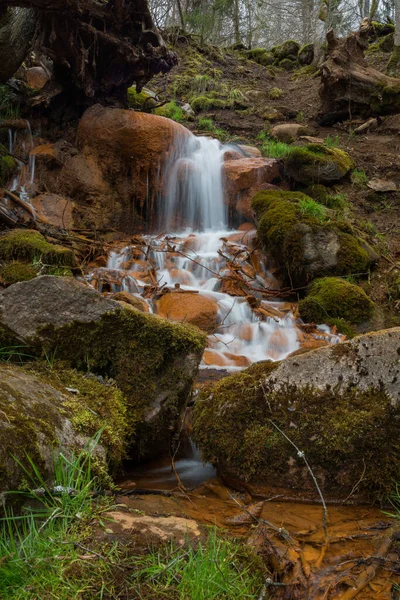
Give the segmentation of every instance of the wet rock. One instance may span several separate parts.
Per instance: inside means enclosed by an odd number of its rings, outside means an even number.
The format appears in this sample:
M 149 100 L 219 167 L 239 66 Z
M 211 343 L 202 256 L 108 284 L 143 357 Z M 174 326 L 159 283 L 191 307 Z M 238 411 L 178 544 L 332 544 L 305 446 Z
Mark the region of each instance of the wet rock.
M 59 160 L 57 151 L 54 144 L 47 143 L 49 144 L 42 144 L 37 146 L 30 152 L 30 156 L 34 157 L 38 163 L 43 163 L 47 164 L 51 166 L 59 164 Z
M 28 68 L 25 75 L 27 84 L 36 90 L 41 90 L 46 84 L 50 79 L 49 75 L 46 72 L 44 68 L 39 66 Z
M 112 299 L 118 302 L 130 305 L 134 308 L 143 312 L 149 312 L 149 306 L 142 297 L 135 296 L 125 291 L 121 291 L 113 294 Z
M 238 146 L 241 151 L 244 152 L 245 155 L 249 157 L 262 157 L 262 154 L 260 150 L 256 147 L 247 145 L 239 144 Z
M 98 532 L 102 539 L 109 540 L 118 537 L 119 541 L 124 540 L 130 543 L 136 538 L 141 538 L 141 543 L 145 542 L 147 546 L 168 543 L 172 542 L 180 546 L 188 543 L 195 544 L 200 538 L 204 536 L 204 530 L 195 520 L 176 516 L 153 516 L 142 514 L 137 515 L 127 511 L 118 510 L 106 513 L 105 517 L 107 520 L 107 531 Z
M 232 160 L 224 162 L 224 169 L 226 185 L 226 196 L 230 203 L 229 207 L 231 218 L 234 222 L 238 220 L 253 221 L 253 211 L 251 207 L 251 199 L 258 190 L 267 188 L 271 182 L 279 177 L 279 164 L 277 160 L 254 157 L 255 158 L 243 158 L 236 160 Z
M 285 166 L 285 175 L 297 182 L 309 185 L 313 182 L 323 184 L 328 183 L 333 183 L 343 178 L 354 166 L 352 159 L 347 153 L 340 149 L 317 144 L 309 144 L 305 146 L 293 148 L 292 150 L 284 160 Z
M 186 400 L 199 364 L 205 343 L 205 339 L 198 330 L 186 324 L 176 324 L 138 310 L 122 309 L 118 302 L 104 298 L 93 289 L 71 278 L 43 276 L 28 282 L 15 284 L 0 293 L 0 341 L 6 338 L 8 346 L 23 343 L 29 347 L 28 352 L 39 355 L 45 351 L 68 363 L 73 367 L 86 371 L 88 364 L 94 373 L 112 377 L 127 399 L 131 420 L 141 423 L 140 433 L 134 441 L 143 443 L 140 453 L 150 452 L 156 439 L 158 451 L 163 447 L 177 423 L 181 408 Z
M 308 128 L 302 125 L 295 123 L 287 123 L 285 124 L 277 125 L 272 128 L 270 132 L 270 135 L 279 141 L 289 144 L 291 143 L 301 136 L 305 136 L 311 133 Z
M 193 415 L 193 433 L 195 442 L 201 448 L 204 461 L 212 461 L 224 476 L 232 475 L 248 481 L 311 491 L 316 489 L 302 458 L 275 426 L 287 435 L 305 455 L 322 489 L 344 499 L 359 481 L 357 492 L 369 497 L 386 499 L 397 479 L 400 466 L 400 451 L 398 445 L 398 424 L 400 417 L 399 357 L 400 339 L 400 327 L 360 336 L 350 341 L 306 352 L 302 351 L 279 363 L 260 363 L 202 390 L 196 402 Z
M 207 333 L 215 333 L 218 310 L 217 302 L 200 294 L 180 292 L 172 292 L 163 295 L 156 303 L 156 310 L 159 315 L 170 320 L 191 323 Z
M 32 199 L 32 204 L 38 216 L 42 218 L 47 223 L 63 229 L 69 229 L 73 228 L 74 224 L 73 216 L 74 206 L 73 202 L 59 195 L 45 193 L 47 194 L 41 194 Z

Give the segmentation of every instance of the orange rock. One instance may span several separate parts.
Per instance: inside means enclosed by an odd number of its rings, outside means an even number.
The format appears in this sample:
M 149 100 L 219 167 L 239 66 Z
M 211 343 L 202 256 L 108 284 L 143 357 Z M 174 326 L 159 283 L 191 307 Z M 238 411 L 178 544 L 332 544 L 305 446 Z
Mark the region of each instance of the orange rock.
M 235 366 L 240 367 L 247 367 L 251 364 L 250 360 L 246 357 L 242 355 L 236 355 L 226 352 L 224 354 L 229 360 L 233 362 Z
M 149 312 L 149 307 L 145 300 L 131 294 L 126 291 L 122 291 L 114 294 L 112 297 L 114 300 L 120 302 L 121 304 L 125 304 L 142 312 Z
M 253 337 L 253 330 L 252 326 L 248 323 L 241 326 L 239 337 L 243 340 L 248 341 L 252 341 Z
M 73 215 L 74 205 L 71 201 L 61 196 L 54 194 L 49 194 L 45 193 L 35 197 L 32 201 L 32 204 L 35 209 L 38 216 L 43 218 L 47 223 L 65 229 L 71 229 L 74 225 Z
M 198 327 L 208 333 L 213 333 L 216 328 L 216 323 L 218 311 L 218 306 L 215 301 L 202 295 L 188 292 L 172 292 L 163 295 L 156 303 L 156 310 L 159 315 L 174 321 L 188 322 Z
M 258 148 L 253 146 L 240 144 L 239 147 L 247 156 L 254 157 L 262 157 L 262 153 L 261 152 Z
M 208 366 L 213 366 L 225 367 L 230 365 L 230 361 L 226 358 L 225 358 L 223 354 L 219 352 L 214 350 L 206 349 L 203 355 L 203 362 Z
M 278 329 L 272 333 L 269 339 L 269 346 L 271 353 L 275 354 L 279 356 L 287 352 L 288 346 L 288 341 L 286 333 L 282 329 Z
M 26 80 L 28 85 L 36 90 L 41 90 L 44 86 L 49 80 L 49 76 L 48 76 L 45 71 L 42 67 L 36 66 L 38 67 L 32 67 L 26 70 Z
M 58 158 L 56 150 L 53 144 L 48 143 L 46 144 L 42 144 L 37 146 L 31 150 L 30 155 L 35 157 L 36 159 L 44 162 L 45 163 L 58 162 Z

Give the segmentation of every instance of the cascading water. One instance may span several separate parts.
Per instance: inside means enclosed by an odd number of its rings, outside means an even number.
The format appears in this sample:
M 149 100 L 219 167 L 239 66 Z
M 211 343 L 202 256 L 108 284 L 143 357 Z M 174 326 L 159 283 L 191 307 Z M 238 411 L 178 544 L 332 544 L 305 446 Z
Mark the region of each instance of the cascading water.
M 111 252 L 106 269 L 97 269 L 88 276 L 89 281 L 101 291 L 117 292 L 123 290 L 145 299 L 151 312 L 157 312 L 160 305 L 147 294 L 148 287 L 175 289 L 199 294 L 214 302 L 218 309 L 215 330 L 209 337 L 208 347 L 204 354 L 202 366 L 232 370 L 245 367 L 260 360 L 281 360 L 305 343 L 306 335 L 299 328 L 293 313 L 293 306 L 286 302 L 265 300 L 279 286 L 272 274 L 265 269 L 256 249 L 252 246 L 255 230 L 234 231 L 229 229 L 227 219 L 228 211 L 225 203 L 223 170 L 224 154 L 233 150 L 232 146 L 222 146 L 217 140 L 192 135 L 179 139 L 164 166 L 163 173 L 165 196 L 162 201 L 161 219 L 159 223 L 160 235 L 144 236 L 142 243 Z M 230 286 L 238 269 L 241 277 L 251 290 L 251 303 L 247 294 Z M 313 340 L 319 339 L 322 343 L 337 341 L 334 335 L 321 328 L 313 333 Z M 174 299 L 178 304 L 182 296 L 175 294 Z

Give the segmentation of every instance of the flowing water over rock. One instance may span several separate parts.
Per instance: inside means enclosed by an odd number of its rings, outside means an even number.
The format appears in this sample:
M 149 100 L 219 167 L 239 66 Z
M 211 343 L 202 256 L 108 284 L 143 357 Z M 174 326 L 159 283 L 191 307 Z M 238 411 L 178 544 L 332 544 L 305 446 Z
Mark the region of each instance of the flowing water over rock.
M 245 224 L 238 232 L 229 228 L 227 205 L 225 201 L 223 167 L 225 154 L 232 151 L 231 146 L 222 146 L 216 139 L 191 136 L 180 140 L 164 165 L 165 197 L 163 201 L 158 235 L 145 236 L 133 244 L 110 252 L 107 267 L 94 270 L 87 278 L 100 292 L 114 292 L 125 291 L 146 299 L 149 309 L 171 319 L 192 322 L 209 333 L 209 344 L 202 361 L 202 367 L 238 370 L 260 360 L 281 360 L 304 345 L 313 347 L 339 341 L 339 337 L 330 333 L 326 326 L 309 331 L 296 321 L 296 305 L 283 301 L 278 292 L 280 285 L 271 272 L 265 268 L 263 258 L 254 242 L 255 230 L 251 224 Z M 187 294 L 197 294 L 206 299 L 207 308 Z M 162 296 L 166 292 L 173 294 L 166 299 Z M 213 313 L 211 302 L 216 308 Z

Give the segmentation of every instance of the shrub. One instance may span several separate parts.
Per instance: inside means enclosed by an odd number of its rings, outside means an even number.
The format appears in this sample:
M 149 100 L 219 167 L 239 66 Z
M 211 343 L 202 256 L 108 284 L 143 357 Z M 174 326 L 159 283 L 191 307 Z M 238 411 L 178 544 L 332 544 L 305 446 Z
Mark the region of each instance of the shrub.
M 273 99 L 278 99 L 284 96 L 285 92 L 281 89 L 277 87 L 273 87 L 275 88 L 271 88 L 268 93 L 270 98 Z

